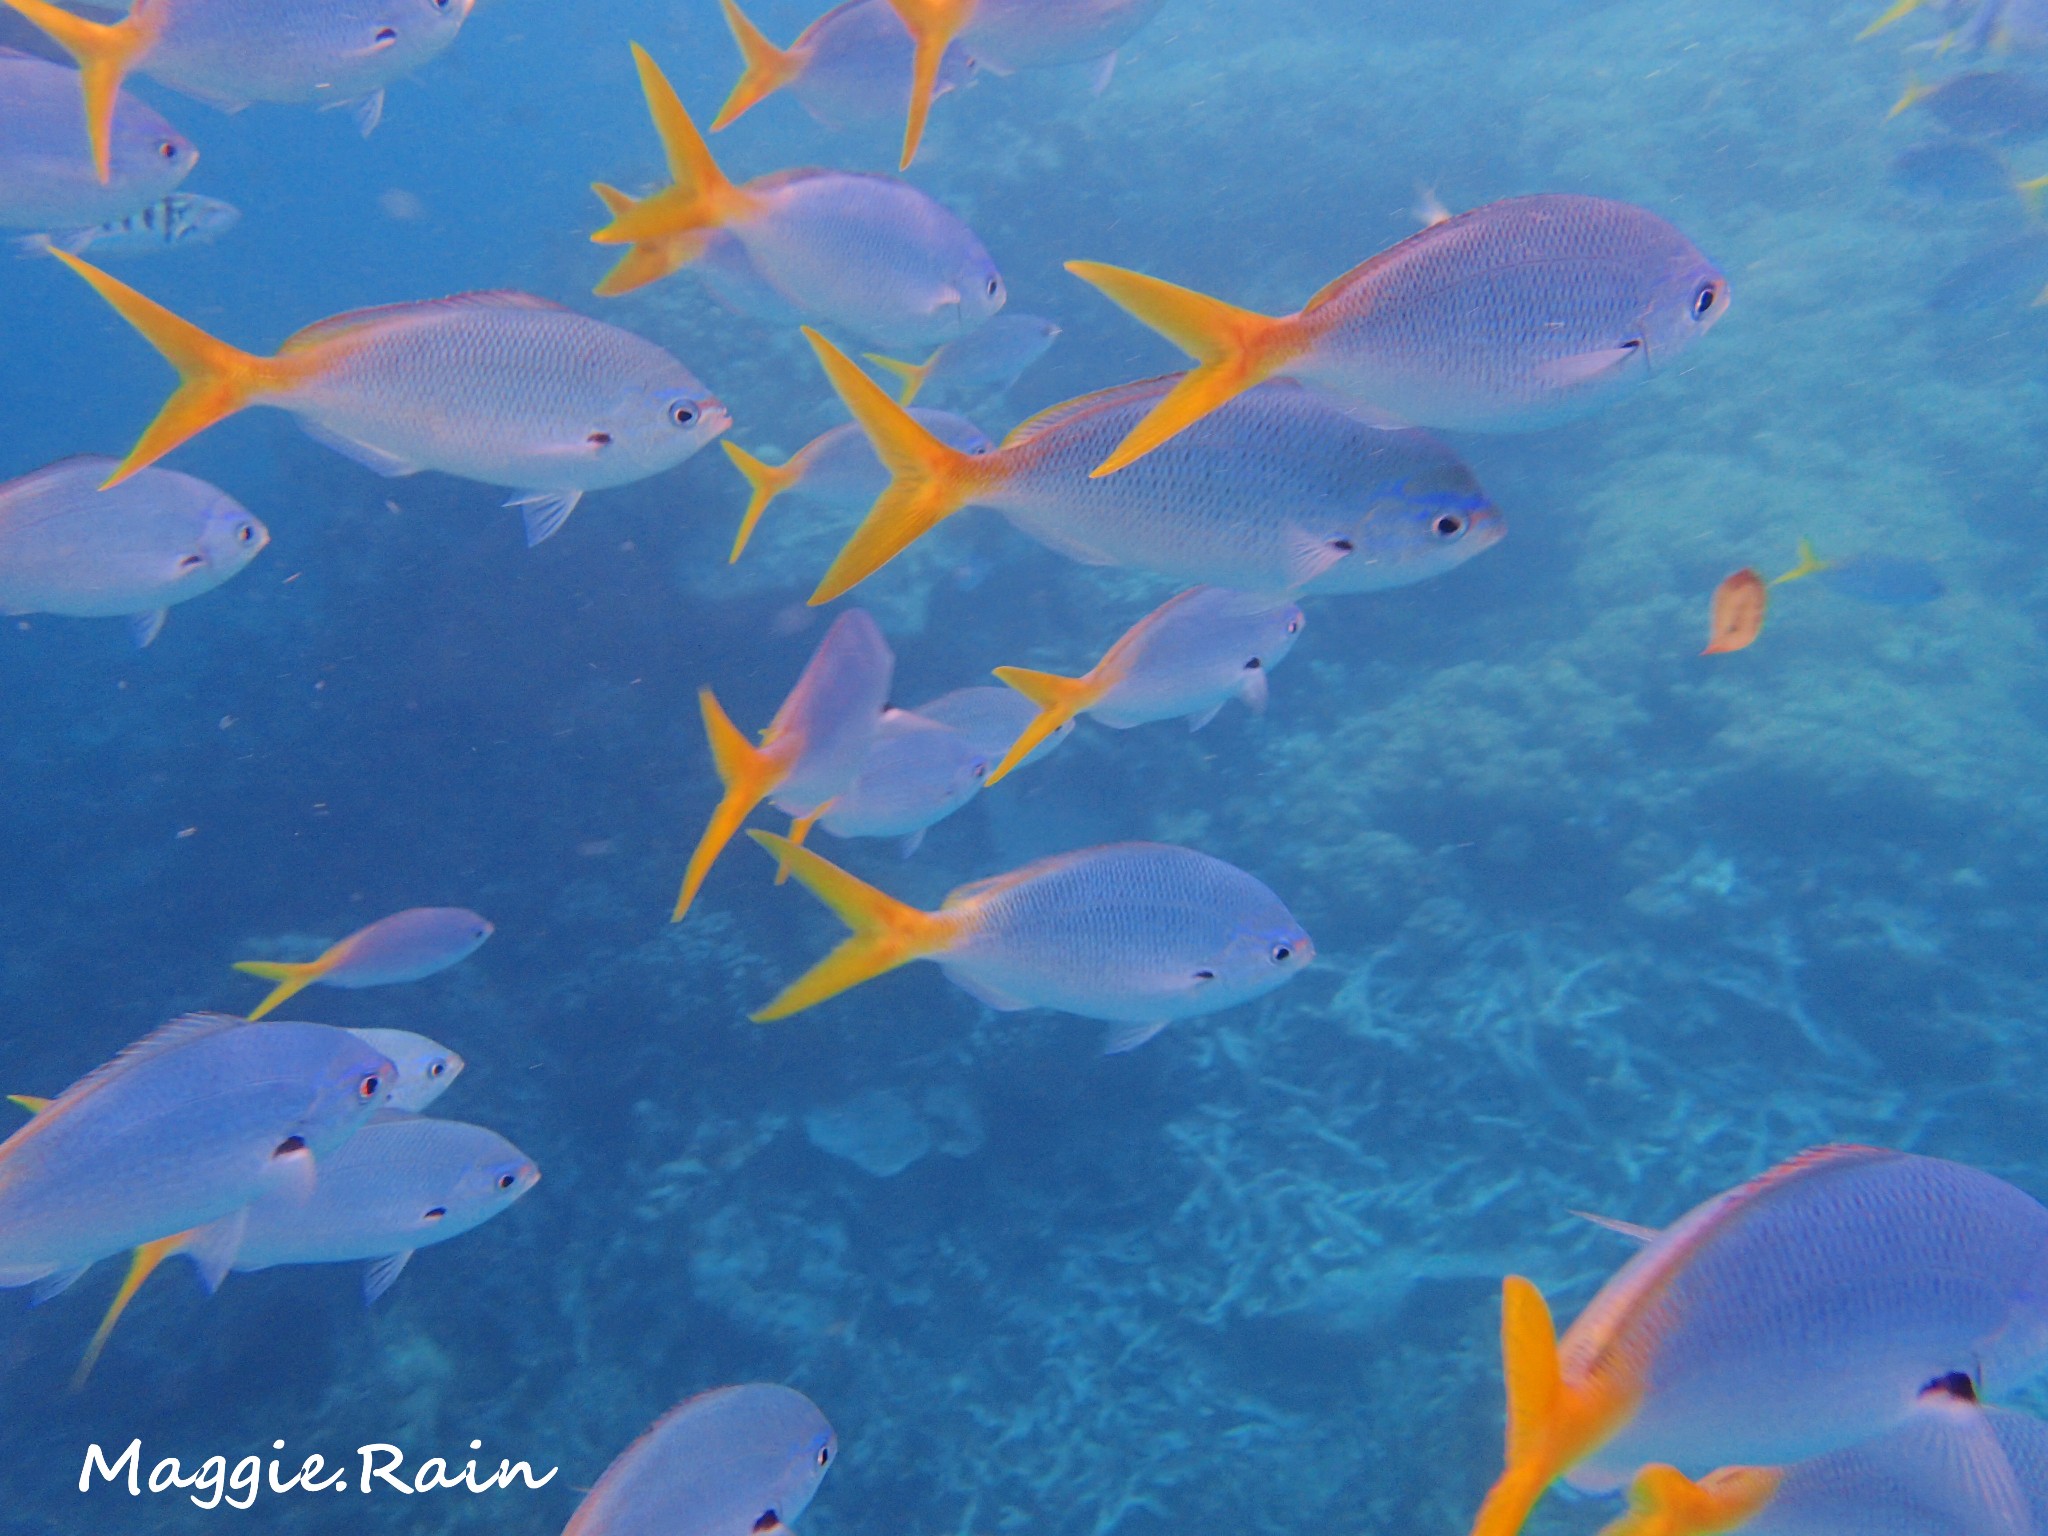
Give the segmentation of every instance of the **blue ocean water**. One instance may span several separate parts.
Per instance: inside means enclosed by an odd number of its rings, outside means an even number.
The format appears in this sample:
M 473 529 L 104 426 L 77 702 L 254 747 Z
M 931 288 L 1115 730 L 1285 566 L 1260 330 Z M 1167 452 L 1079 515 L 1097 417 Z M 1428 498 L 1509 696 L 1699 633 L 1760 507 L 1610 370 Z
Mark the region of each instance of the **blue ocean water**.
M 2048 334 L 2024 273 L 1959 289 L 1951 277 L 2028 233 L 2021 199 L 1963 204 L 1909 196 L 1888 167 L 1940 128 L 1889 108 L 1937 25 L 1920 17 L 1858 45 L 1875 5 L 1169 0 L 1098 96 L 1085 67 L 990 79 L 939 104 L 913 179 L 970 221 L 1003 268 L 1013 309 L 1057 318 L 1062 340 L 980 424 L 994 433 L 1069 395 L 1177 366 L 1177 354 L 1060 269 L 1076 256 L 1121 262 L 1275 313 L 1411 230 L 1418 182 L 1456 209 L 1539 190 L 1621 197 L 1671 218 L 1729 274 L 1734 312 L 1671 372 L 1599 415 L 1537 434 L 1455 438 L 1508 520 L 1508 540 L 1440 581 L 1376 596 L 1318 599 L 1262 719 L 1232 708 L 1204 732 L 1093 728 L 940 826 L 908 863 L 884 843 L 817 846 L 909 901 L 1062 849 L 1133 837 L 1188 843 L 1256 872 L 1316 935 L 1318 964 L 1285 990 L 1105 1059 L 1096 1025 L 1044 1013 L 994 1014 L 919 966 L 772 1028 L 745 1019 L 841 931 L 744 843 L 725 855 L 686 925 L 664 918 L 716 788 L 695 707 L 708 683 L 743 727 L 765 724 L 824 628 L 803 604 L 841 525 L 777 507 L 739 568 L 724 562 L 745 489 L 715 450 L 656 480 L 590 495 L 558 537 L 529 552 L 499 492 L 440 476 L 381 481 L 259 410 L 212 429 L 170 461 L 229 490 L 270 525 L 272 547 L 140 653 L 110 621 L 9 619 L 0 641 L 0 1090 L 49 1094 L 177 1012 L 254 1004 L 234 958 L 300 953 L 410 904 L 474 906 L 498 933 L 464 966 L 408 988 L 305 994 L 292 1016 L 430 1032 L 471 1063 L 439 1111 L 498 1127 L 541 1164 L 539 1189 L 478 1233 L 427 1252 L 367 1311 L 352 1267 L 237 1275 L 209 1300 L 177 1265 L 144 1291 L 85 1391 L 65 1387 L 116 1266 L 42 1307 L 0 1293 L 0 1533 L 206 1531 L 225 1513 L 76 1487 L 88 1442 L 186 1458 L 398 1444 L 411 1456 L 520 1456 L 562 1473 L 537 1494 L 264 1498 L 266 1530 L 555 1532 L 610 1458 L 679 1397 L 728 1380 L 786 1380 L 826 1409 L 844 1451 L 802 1527 L 813 1536 L 1460 1530 L 1498 1467 L 1497 1282 L 1520 1271 L 1570 1314 L 1629 1251 L 1572 1210 L 1655 1224 L 1803 1146 L 1865 1140 L 1969 1161 L 2048 1195 L 2039 949 L 2048 932 L 2048 577 L 2040 553 Z M 202 146 L 189 187 L 245 210 L 221 244 L 114 269 L 173 309 L 254 350 L 329 312 L 473 288 L 521 287 L 627 326 L 671 349 L 732 407 L 735 442 L 777 458 L 840 418 L 801 338 L 721 311 L 689 276 L 601 304 L 591 179 L 651 186 L 662 171 L 625 45 L 639 39 L 707 119 L 737 70 L 713 0 L 483 0 L 452 51 L 393 92 L 368 142 L 340 115 L 264 106 L 230 118 L 144 80 L 135 86 Z M 949 525 L 859 591 L 896 648 L 902 702 L 979 682 L 999 663 L 1076 671 L 1171 588 L 1069 563 L 980 512 Z M 122 452 L 168 388 L 163 364 L 66 271 L 25 260 L 0 268 L 0 480 L 72 452 Z M 1702 660 L 1707 593 L 1729 569 L 1790 567 L 1800 539 L 1938 562 L 1945 595 L 1905 610 L 1783 587 L 1752 651 Z M 777 98 L 713 141 L 729 170 L 892 165 L 895 133 L 832 136 Z M 828 1150 L 848 1105 L 856 1125 L 925 1152 L 886 1178 Z M 749 13 L 779 41 L 813 18 L 805 0 L 759 0 Z M 1593 1530 L 1606 1512 L 1557 1501 L 1531 1530 Z M 2048 144 L 2002 146 L 2016 177 L 2048 172 Z

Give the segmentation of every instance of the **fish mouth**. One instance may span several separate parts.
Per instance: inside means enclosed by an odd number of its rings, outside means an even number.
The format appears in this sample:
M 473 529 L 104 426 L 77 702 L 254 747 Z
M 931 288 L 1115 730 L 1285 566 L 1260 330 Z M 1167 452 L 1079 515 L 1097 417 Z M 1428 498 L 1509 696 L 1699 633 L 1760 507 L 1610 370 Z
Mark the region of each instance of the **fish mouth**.
M 707 402 L 702 408 L 702 422 L 706 429 L 706 442 L 714 439 L 726 432 L 732 425 L 732 417 L 729 410 L 719 402 Z

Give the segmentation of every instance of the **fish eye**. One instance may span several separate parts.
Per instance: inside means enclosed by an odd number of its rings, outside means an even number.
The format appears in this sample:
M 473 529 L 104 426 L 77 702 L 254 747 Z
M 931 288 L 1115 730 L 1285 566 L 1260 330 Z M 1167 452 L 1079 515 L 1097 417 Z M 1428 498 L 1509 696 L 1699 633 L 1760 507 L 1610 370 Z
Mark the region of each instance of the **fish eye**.
M 197 554 L 187 554 L 178 561 L 177 568 L 181 573 L 196 570 L 205 564 L 204 557 Z
M 167 140 L 160 140 L 157 147 L 160 157 L 166 160 L 173 160 L 177 158 L 180 152 L 179 146 L 175 141 Z
M 1215 971 L 1208 969 L 1200 969 L 1194 972 L 1194 979 L 1200 982 L 1213 981 L 1215 977 Z
M 679 427 L 688 427 L 697 420 L 698 413 L 695 407 L 686 402 L 676 402 L 669 410 L 669 417 L 673 424 Z
M 755 1533 L 761 1533 L 774 1529 L 780 1525 L 779 1517 L 777 1511 L 771 1508 L 765 1511 L 754 1523 L 752 1528 Z
M 974 764 L 972 771 L 973 776 L 978 779 L 985 777 L 988 770 L 988 764 L 984 761 L 979 761 Z
M 424 1211 L 423 1219 L 430 1221 L 438 1220 L 444 1218 L 447 1212 L 445 1207 L 437 1206 Z
M 446 1068 L 445 1060 L 436 1059 L 429 1064 L 426 1070 L 426 1075 L 431 1079 L 436 1079 L 444 1075 Z
M 1331 547 L 1340 552 L 1346 554 L 1353 552 L 1355 546 L 1352 540 L 1348 538 L 1339 538 L 1331 541 Z
M 293 1135 L 280 1142 L 274 1150 L 273 1156 L 286 1156 L 305 1150 L 306 1144 L 302 1137 Z
M 1692 312 L 1695 319 L 1704 319 L 1712 312 L 1718 301 L 1718 294 L 1713 284 L 1704 285 L 1697 293 L 1693 301 Z
M 1287 628 L 1287 633 L 1291 635 L 1298 633 L 1301 626 L 1301 621 L 1298 617 L 1289 621 Z
M 500 1175 L 496 1182 L 499 1190 L 510 1190 L 516 1182 L 516 1175 L 511 1173 L 505 1173 Z
M 365 1076 L 359 1083 L 358 1090 L 359 1097 L 366 1101 L 373 1099 L 378 1095 L 382 1087 L 381 1077 L 374 1073 Z
M 598 431 L 587 434 L 586 442 L 589 446 L 600 448 L 609 446 L 613 440 L 612 436 L 609 432 Z
M 1271 957 L 1275 963 L 1286 963 L 1292 956 L 1293 950 L 1286 942 L 1273 945 L 1271 952 Z
M 246 522 L 238 526 L 236 537 L 239 542 L 245 544 L 249 543 L 255 538 L 255 528 Z
M 396 42 L 398 34 L 395 29 L 387 26 L 377 30 L 373 37 L 373 44 L 380 46 L 386 46 Z
M 1254 656 L 1247 661 L 1244 665 L 1244 670 L 1259 670 L 1262 666 L 1262 660 L 1258 657 Z
M 821 1446 L 817 1452 L 816 1463 L 821 1470 L 829 1465 L 831 1454 L 829 1446 Z
M 1459 535 L 1466 526 L 1464 518 L 1454 514 L 1443 514 L 1436 519 L 1432 525 L 1433 530 L 1439 537 L 1450 538 Z
M 993 299 L 1001 292 L 1001 280 L 996 277 L 991 277 L 986 286 L 986 294 Z

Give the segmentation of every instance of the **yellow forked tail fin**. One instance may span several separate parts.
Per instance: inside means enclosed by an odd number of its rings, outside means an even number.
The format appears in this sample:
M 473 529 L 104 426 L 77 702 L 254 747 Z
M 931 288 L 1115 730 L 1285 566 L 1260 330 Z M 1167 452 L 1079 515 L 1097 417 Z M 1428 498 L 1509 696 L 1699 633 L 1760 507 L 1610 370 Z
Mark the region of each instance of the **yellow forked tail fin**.
M 709 688 L 700 689 L 700 707 L 715 767 L 726 789 L 690 859 L 671 920 L 679 921 L 687 914 L 713 863 L 753 809 L 769 796 L 786 775 L 787 765 L 779 753 L 754 747 L 727 716 Z
M 1921 6 L 1926 0 L 1896 0 L 1891 6 L 1857 35 L 1856 41 L 1865 40 L 1885 30 Z
M 156 42 L 158 28 L 153 19 L 156 12 L 139 3 L 131 14 L 116 23 L 93 22 L 43 0 L 4 0 L 10 6 L 71 53 L 79 67 L 89 141 L 98 180 L 104 185 L 110 180 L 112 123 L 122 80 Z
M 1518 1275 L 1504 1281 L 1501 1338 L 1507 1402 L 1506 1468 L 1485 1499 L 1472 1530 L 1472 1536 L 1516 1536 L 1544 1491 L 1566 1467 L 1558 1445 L 1559 1411 L 1565 1394 L 1558 1357 L 1556 1334 L 1547 1303 L 1534 1285 Z
M 743 60 L 743 74 L 710 126 L 713 132 L 722 130 L 768 96 L 783 88 L 802 73 L 803 63 L 794 54 L 773 45 L 732 0 L 721 0 L 726 20 Z
M 181 1250 L 190 1237 L 190 1233 L 181 1233 L 148 1243 L 134 1250 L 129 1271 L 87 1347 L 71 1380 L 71 1388 L 75 1391 L 82 1389 L 102 1354 L 121 1317 L 138 1292 L 164 1260 Z
M 1066 269 L 1088 282 L 1143 323 L 1156 330 L 1196 360 L 1196 364 L 1091 474 L 1102 477 L 1135 462 L 1242 392 L 1279 373 L 1298 352 L 1298 317 L 1268 317 L 1136 272 L 1096 262 L 1069 261 Z
M 101 270 L 54 246 L 48 253 L 74 270 L 174 366 L 182 381 L 102 489 L 121 482 L 208 427 L 255 402 L 282 379 L 277 359 L 254 357 L 216 339 Z
M 298 963 L 255 961 L 241 961 L 234 964 L 235 970 L 277 983 L 272 990 L 246 1017 L 252 1022 L 262 1019 L 283 1003 L 318 980 L 334 968 L 338 958 L 338 947 L 312 961 Z
M 874 573 L 926 532 L 965 506 L 986 483 L 1000 452 L 976 457 L 950 447 L 924 428 L 832 343 L 808 326 L 803 331 L 838 394 L 870 441 L 892 480 L 821 579 L 809 601 L 813 606 L 831 601 Z
M 913 73 L 905 134 L 899 170 L 908 168 L 917 153 L 934 96 L 938 74 L 946 50 L 978 9 L 978 0 L 889 0 L 911 33 L 914 43 Z
M 1798 544 L 1798 558 L 1794 567 L 1772 580 L 1769 584 L 1775 586 L 1807 577 L 1826 570 L 1830 567 L 1830 563 L 1819 558 L 1812 544 L 1802 537 Z
M 1933 93 L 1934 88 L 1909 79 L 1907 86 L 1899 98 L 1889 110 L 1886 115 L 1887 120 L 1897 117 Z
M 1603 1528 L 1599 1536 L 1716 1536 L 1743 1528 L 1773 1500 L 1782 1477 L 1778 1469 L 1758 1467 L 1723 1467 L 1695 1482 L 1670 1465 L 1652 1463 L 1639 1470 L 1629 1490 L 1630 1511 Z
M 914 364 L 876 353 L 864 353 L 866 359 L 900 380 L 903 386 L 897 402 L 907 408 L 912 405 L 927 381 L 938 354 L 935 352 L 924 364 Z
M 983 788 L 990 787 L 1006 776 L 1046 739 L 1100 699 L 1107 685 L 1097 678 L 1100 667 L 1080 679 L 1014 667 L 1000 667 L 993 670 L 997 678 L 1039 706 L 1039 712 L 986 777 Z
M 938 954 L 950 946 L 959 928 L 958 920 L 945 913 L 926 913 L 891 898 L 788 839 L 756 830 L 748 833 L 853 931 L 826 957 L 751 1017 L 761 1023 L 788 1017 L 910 961 Z
M 729 441 L 721 441 L 721 447 L 749 484 L 751 494 L 729 558 L 729 563 L 736 563 L 743 553 L 762 514 L 770 503 L 802 478 L 802 469 L 792 461 L 781 465 L 770 465 Z

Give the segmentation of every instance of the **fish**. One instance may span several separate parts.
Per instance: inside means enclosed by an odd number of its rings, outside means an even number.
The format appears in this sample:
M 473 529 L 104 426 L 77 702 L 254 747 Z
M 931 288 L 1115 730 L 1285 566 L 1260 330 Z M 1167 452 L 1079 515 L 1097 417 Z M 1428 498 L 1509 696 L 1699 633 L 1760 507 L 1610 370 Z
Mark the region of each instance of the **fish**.
M 915 39 L 909 105 L 899 169 L 909 168 L 921 143 L 943 61 L 956 40 L 967 47 L 983 65 L 999 73 L 1108 59 L 1112 68 L 1117 51 L 1158 12 L 1164 0 L 890 0 Z
M 235 962 L 234 969 L 277 984 L 247 1018 L 258 1021 L 309 985 L 321 984 L 350 990 L 418 980 L 452 967 L 474 953 L 494 932 L 494 924 L 467 908 L 410 908 L 377 920 L 336 943 L 312 961 L 294 963 L 251 960 Z
M 1923 558 L 1867 553 L 1836 560 L 1821 560 L 1809 541 L 1801 539 L 1796 567 L 1771 580 L 1771 586 L 1811 577 L 1830 590 L 1877 607 L 1913 607 L 1930 603 L 1945 595 L 1946 587 L 1931 562 Z
M 66 1090 L 0 1145 L 0 1287 L 39 1284 L 46 1295 L 61 1291 L 98 1260 L 183 1232 L 203 1273 L 216 1277 L 240 1240 L 242 1215 L 251 1203 L 269 1191 L 308 1192 L 317 1162 L 338 1148 L 390 1097 L 396 1067 L 382 1052 L 348 1031 L 298 1021 L 256 1025 L 220 1015 L 188 1015 L 166 1024 Z
M 1207 724 L 1231 697 L 1241 698 L 1256 712 L 1265 706 L 1268 672 L 1288 655 L 1305 620 L 1301 609 L 1292 603 L 1275 604 L 1223 588 L 1199 587 L 1178 594 L 1129 628 L 1087 673 L 1077 678 L 1013 667 L 998 667 L 994 675 L 1037 705 L 1039 712 L 986 777 L 990 787 L 1003 778 L 1056 729 L 1085 712 L 1112 728 L 1123 729 L 1164 719 L 1190 718 L 1193 730 Z
M 40 255 L 54 246 L 75 255 L 94 248 L 102 257 L 144 255 L 211 243 L 241 220 L 240 210 L 229 202 L 179 191 L 152 202 L 122 218 L 110 220 L 88 228 L 33 235 L 15 242 L 22 255 Z
M 98 489 L 116 469 L 113 459 L 76 455 L 0 485 L 0 613 L 126 618 L 137 646 L 148 646 L 162 630 L 169 608 L 215 590 L 241 572 L 269 544 L 267 527 L 225 492 L 204 481 L 172 470 L 146 469 L 106 491 Z
M 2048 292 L 2048 231 L 2032 227 L 1969 256 L 1949 270 L 1926 301 L 1928 309 L 1947 314 L 1977 312 L 2007 306 L 2019 309 Z
M 180 385 L 109 480 L 110 487 L 227 416 L 259 403 L 287 410 L 314 439 L 386 477 L 432 469 L 515 490 L 530 547 L 554 535 L 588 491 L 627 484 L 675 468 L 731 425 L 726 408 L 673 355 L 636 335 L 522 292 L 480 292 L 343 313 L 299 330 L 271 358 L 245 353 L 217 340 L 77 256 L 53 249 L 178 370 Z
M 1888 180 L 1900 191 L 1919 200 L 1945 204 L 1988 203 L 2029 191 L 2029 184 L 2017 183 L 2003 158 L 1992 149 L 1969 140 L 1946 138 L 1911 147 L 1894 157 L 1887 170 Z
M 806 28 L 786 49 L 776 48 L 732 0 L 721 0 L 725 17 L 743 61 L 743 73 L 710 128 L 719 132 L 773 93 L 787 89 L 816 121 L 833 130 L 891 118 L 902 106 L 910 86 L 914 50 L 910 33 L 888 0 L 856 0 L 836 6 Z M 935 99 L 975 83 L 979 64 L 957 42 L 946 49 L 934 83 Z
M 2048 88 L 2028 75 L 2012 70 L 1971 70 L 1928 85 L 1912 81 L 1887 116 L 1894 116 L 1920 106 L 1950 131 L 1967 137 L 2001 140 L 2025 140 L 2048 133 Z
M 851 785 L 834 799 L 815 824 L 836 837 L 901 838 L 904 857 L 916 851 L 929 827 L 958 811 L 982 789 L 993 757 L 958 730 L 909 710 L 890 708 L 881 713 L 868 753 Z
M 128 73 L 140 72 L 231 113 L 257 101 L 354 106 L 358 129 L 367 137 L 381 116 L 385 86 L 425 64 L 454 42 L 474 0 L 271 0 L 253 7 L 244 0 L 136 0 L 125 16 L 110 22 L 92 21 L 44 0 L 0 0 L 47 33 L 78 61 L 88 136 L 99 181 L 108 182 L 115 97 Z
M 720 446 L 749 484 L 750 497 L 728 561 L 737 563 L 769 503 L 787 494 L 829 505 L 863 506 L 885 491 L 891 478 L 859 424 L 848 422 L 818 435 L 781 465 L 771 465 L 727 440 Z M 916 421 L 946 445 L 968 454 L 987 453 L 994 445 L 978 425 L 951 412 L 917 408 L 911 412 Z
M 613 220 L 590 237 L 599 244 L 630 244 L 631 249 L 595 289 L 601 297 L 630 292 L 705 257 L 714 234 L 725 234 L 744 255 L 747 270 L 798 314 L 840 327 L 884 348 L 933 346 L 969 333 L 999 311 L 1007 298 L 1003 277 L 978 236 L 944 206 L 910 184 L 883 176 L 814 169 L 783 170 L 736 187 L 720 170 L 665 75 L 636 43 L 632 49 L 651 114 L 665 150 L 672 184 L 639 200 L 601 183 L 596 190 Z
M 751 1016 L 759 1023 L 786 1018 L 913 960 L 933 959 L 952 983 L 999 1012 L 1039 1006 L 1111 1023 L 1104 1051 L 1117 1054 L 1142 1044 L 1169 1023 L 1225 1009 L 1264 995 L 1297 976 L 1314 957 L 1313 942 L 1276 895 L 1257 879 L 1223 861 L 1184 847 L 1137 842 L 1120 843 L 1059 855 L 951 891 L 935 913 L 900 903 L 785 838 L 754 830 L 750 834 L 853 931 L 834 951 Z
M 850 590 L 947 517 L 968 506 L 992 507 L 1033 539 L 1084 563 L 1124 565 L 1179 580 L 1271 594 L 1370 591 L 1405 585 L 1443 573 L 1498 541 L 1505 529 L 1497 512 L 1461 461 L 1426 434 L 1378 431 L 1336 411 L 1297 385 L 1276 381 L 1225 405 L 1139 475 L 1103 482 L 1089 468 L 1178 385 L 1177 375 L 1125 385 L 1057 405 L 1017 427 L 994 452 L 974 457 L 949 449 L 926 432 L 867 375 L 821 336 L 806 332 L 827 376 L 892 473 L 891 483 L 821 579 L 809 602 L 824 603 Z
M 569 1520 L 562 1536 L 786 1536 L 808 1507 L 839 1450 L 835 1431 L 813 1402 L 795 1390 L 772 1383 L 720 1387 L 688 1399 L 667 1413 L 608 1466 Z
M 1753 568 L 1743 568 L 1726 577 L 1716 588 L 1711 604 L 1709 641 L 1701 655 L 1721 654 L 1744 650 L 1756 640 L 1763 626 L 1768 600 L 1766 583 Z
M 1728 280 L 1679 230 L 1646 209 L 1598 197 L 1547 194 L 1496 201 L 1432 225 L 1332 281 L 1294 315 L 1267 317 L 1132 271 L 1096 262 L 1069 261 L 1066 268 L 1196 359 L 1197 366 L 1095 471 L 1105 476 L 1129 465 L 1241 392 L 1268 378 L 1291 378 L 1374 420 L 1413 426 L 1509 432 L 1545 426 L 1597 409 L 1624 386 L 1639 385 L 1676 362 L 1729 308 Z
M 908 408 L 925 389 L 941 387 L 961 391 L 975 390 L 1001 395 L 1049 349 L 1062 331 L 1058 324 L 1044 317 L 1007 313 L 995 316 L 971 334 L 942 345 L 919 365 L 872 353 L 866 358 L 899 380 L 903 386 L 898 402 Z
M 80 76 L 75 69 L 0 47 L 0 227 L 33 230 L 72 229 L 123 220 L 171 195 L 196 165 L 199 153 L 192 143 L 149 105 L 125 91 L 110 98 L 105 174 L 96 170 L 79 118 Z
M 914 713 L 950 727 L 966 736 L 991 762 L 999 759 L 1038 715 L 1037 707 L 1014 689 L 1002 686 L 976 686 L 957 689 L 914 707 Z M 1069 720 L 1058 727 L 1014 766 L 1023 766 L 1043 758 L 1073 733 L 1075 721 Z
M 2035 50 L 2048 45 L 2048 5 L 2041 0 L 1898 0 L 1858 34 L 1858 41 L 1869 38 L 1923 7 L 1945 15 L 1962 15 L 1962 22 L 1941 41 L 1940 51 Z
M 688 864 L 671 920 L 679 921 L 687 914 L 716 858 L 755 807 L 767 800 L 802 824 L 814 821 L 856 781 L 887 702 L 895 657 L 873 618 L 863 610 L 850 608 L 834 621 L 755 747 L 733 724 L 708 687 L 699 691 L 700 706 L 715 769 L 725 789 Z
M 1924 1386 L 1958 1372 L 1992 1393 L 2007 1391 L 2048 1364 L 2048 1299 L 2038 1281 L 2048 1270 L 2048 1209 L 2013 1185 L 1961 1164 L 1872 1147 L 1832 1146 L 1805 1153 L 1701 1204 L 1655 1237 L 1606 1283 L 1559 1342 L 1540 1291 L 1518 1275 L 1506 1280 L 1501 1338 L 1509 1401 L 1508 1461 L 1473 1526 L 1474 1536 L 1513 1536 L 1550 1483 L 1561 1476 L 1586 1492 L 1619 1488 L 1648 1463 L 1697 1470 L 1736 1464 L 1777 1465 L 1828 1453 L 1894 1428 L 1910 1415 Z
M 410 1031 L 388 1028 L 352 1028 L 348 1031 L 384 1053 L 393 1063 L 397 1074 L 386 1106 L 389 1111 L 411 1113 L 423 1111 L 452 1086 L 467 1064 L 460 1054 L 434 1040 Z

